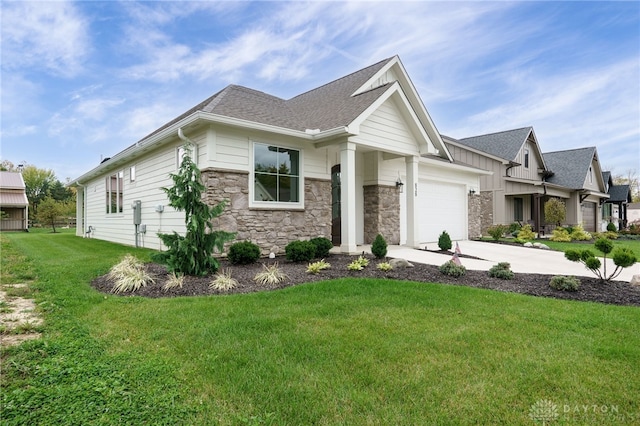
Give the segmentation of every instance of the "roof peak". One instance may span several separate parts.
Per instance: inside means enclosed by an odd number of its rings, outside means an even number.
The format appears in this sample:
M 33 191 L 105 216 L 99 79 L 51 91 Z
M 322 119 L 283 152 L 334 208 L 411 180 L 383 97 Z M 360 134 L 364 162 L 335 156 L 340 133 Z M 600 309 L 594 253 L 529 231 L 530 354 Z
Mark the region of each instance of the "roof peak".
M 523 127 L 509 130 L 505 130 L 501 131 L 488 133 L 484 134 L 471 136 L 459 139 L 453 139 L 456 140 L 461 140 L 475 138 L 489 136 L 507 133 L 519 131 L 524 130 L 533 130 L 533 126 L 527 126 Z

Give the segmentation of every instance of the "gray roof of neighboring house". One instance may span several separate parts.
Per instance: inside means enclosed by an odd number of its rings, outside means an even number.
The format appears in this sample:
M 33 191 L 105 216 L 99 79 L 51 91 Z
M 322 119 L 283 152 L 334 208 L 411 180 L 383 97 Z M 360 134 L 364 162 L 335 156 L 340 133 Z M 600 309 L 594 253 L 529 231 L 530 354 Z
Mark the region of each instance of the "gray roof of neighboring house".
M 16 172 L 12 172 L 0 171 L 0 206 L 11 207 L 26 207 L 29 203 L 25 192 L 26 188 L 22 175 Z
M 460 143 L 475 149 L 509 161 L 513 161 L 533 129 L 531 126 L 523 128 L 472 137 L 456 140 Z
M 611 178 L 611 173 L 608 171 L 603 171 L 602 174 L 604 182 L 608 185 Z
M 7 189 L 20 189 L 24 190 L 26 187 L 21 173 L 17 172 L 0 171 L 0 188 Z
M 228 86 L 143 138 L 143 140 L 155 134 L 198 111 L 206 112 L 239 119 L 301 131 L 308 129 L 328 130 L 349 124 L 370 106 L 391 84 L 386 84 L 353 96 L 351 95 L 393 58 L 389 58 L 290 99 L 286 100 L 255 90 L 241 86 L 233 85 Z
M 596 147 L 586 147 L 577 149 L 562 151 L 543 153 L 544 160 L 548 169 L 555 174 L 547 179 L 547 182 L 573 189 L 582 189 L 590 166 L 596 153 Z
M 630 185 L 613 185 L 609 187 L 608 193 L 611 197 L 605 201 L 618 203 L 621 202 L 628 202 L 631 200 L 630 189 Z

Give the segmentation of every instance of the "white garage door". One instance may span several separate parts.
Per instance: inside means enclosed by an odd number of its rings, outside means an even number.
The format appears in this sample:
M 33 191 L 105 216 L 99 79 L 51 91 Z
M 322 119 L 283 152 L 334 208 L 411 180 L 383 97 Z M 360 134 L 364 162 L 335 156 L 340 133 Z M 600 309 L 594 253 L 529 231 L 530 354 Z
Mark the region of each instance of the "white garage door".
M 446 230 L 449 234 L 452 240 L 459 240 L 466 239 L 467 214 L 466 190 L 464 185 L 424 180 L 420 180 L 418 196 L 418 205 L 420 229 L 420 242 L 432 242 L 437 241 L 441 233 Z

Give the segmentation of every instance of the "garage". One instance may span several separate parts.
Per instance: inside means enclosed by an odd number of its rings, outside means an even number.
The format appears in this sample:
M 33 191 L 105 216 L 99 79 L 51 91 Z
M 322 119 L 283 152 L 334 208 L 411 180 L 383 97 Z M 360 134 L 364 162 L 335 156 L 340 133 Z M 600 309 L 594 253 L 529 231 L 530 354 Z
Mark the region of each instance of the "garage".
M 592 202 L 585 202 L 581 204 L 582 212 L 582 219 L 584 226 L 585 231 L 592 232 L 596 232 L 596 215 L 597 211 L 596 204 Z
M 461 240 L 466 239 L 467 217 L 467 207 L 466 194 L 464 185 L 426 180 L 420 180 L 418 198 L 419 220 L 420 226 L 420 242 L 427 242 L 437 241 L 441 233 L 446 230 L 449 234 L 452 240 Z
M 441 233 L 446 230 L 449 234 L 452 240 L 463 240 L 467 238 L 467 208 L 466 185 L 421 179 L 419 183 L 417 205 L 418 209 L 419 239 L 421 243 L 430 243 L 437 242 Z M 407 235 L 406 222 L 406 197 L 401 197 L 401 244 L 405 244 Z

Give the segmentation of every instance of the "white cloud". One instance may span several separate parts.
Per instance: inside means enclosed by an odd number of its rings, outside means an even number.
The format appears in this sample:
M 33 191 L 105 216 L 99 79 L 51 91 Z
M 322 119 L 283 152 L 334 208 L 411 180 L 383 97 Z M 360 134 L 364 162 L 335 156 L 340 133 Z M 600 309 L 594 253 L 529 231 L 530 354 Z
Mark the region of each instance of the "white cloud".
M 88 23 L 81 15 L 72 2 L 41 2 L 21 1 L 19 2 L 2 2 L 3 23 L 1 32 L 2 36 L 3 64 L 4 69 L 34 68 L 42 67 L 62 76 L 71 77 L 82 71 L 83 62 L 90 48 L 88 33 Z

